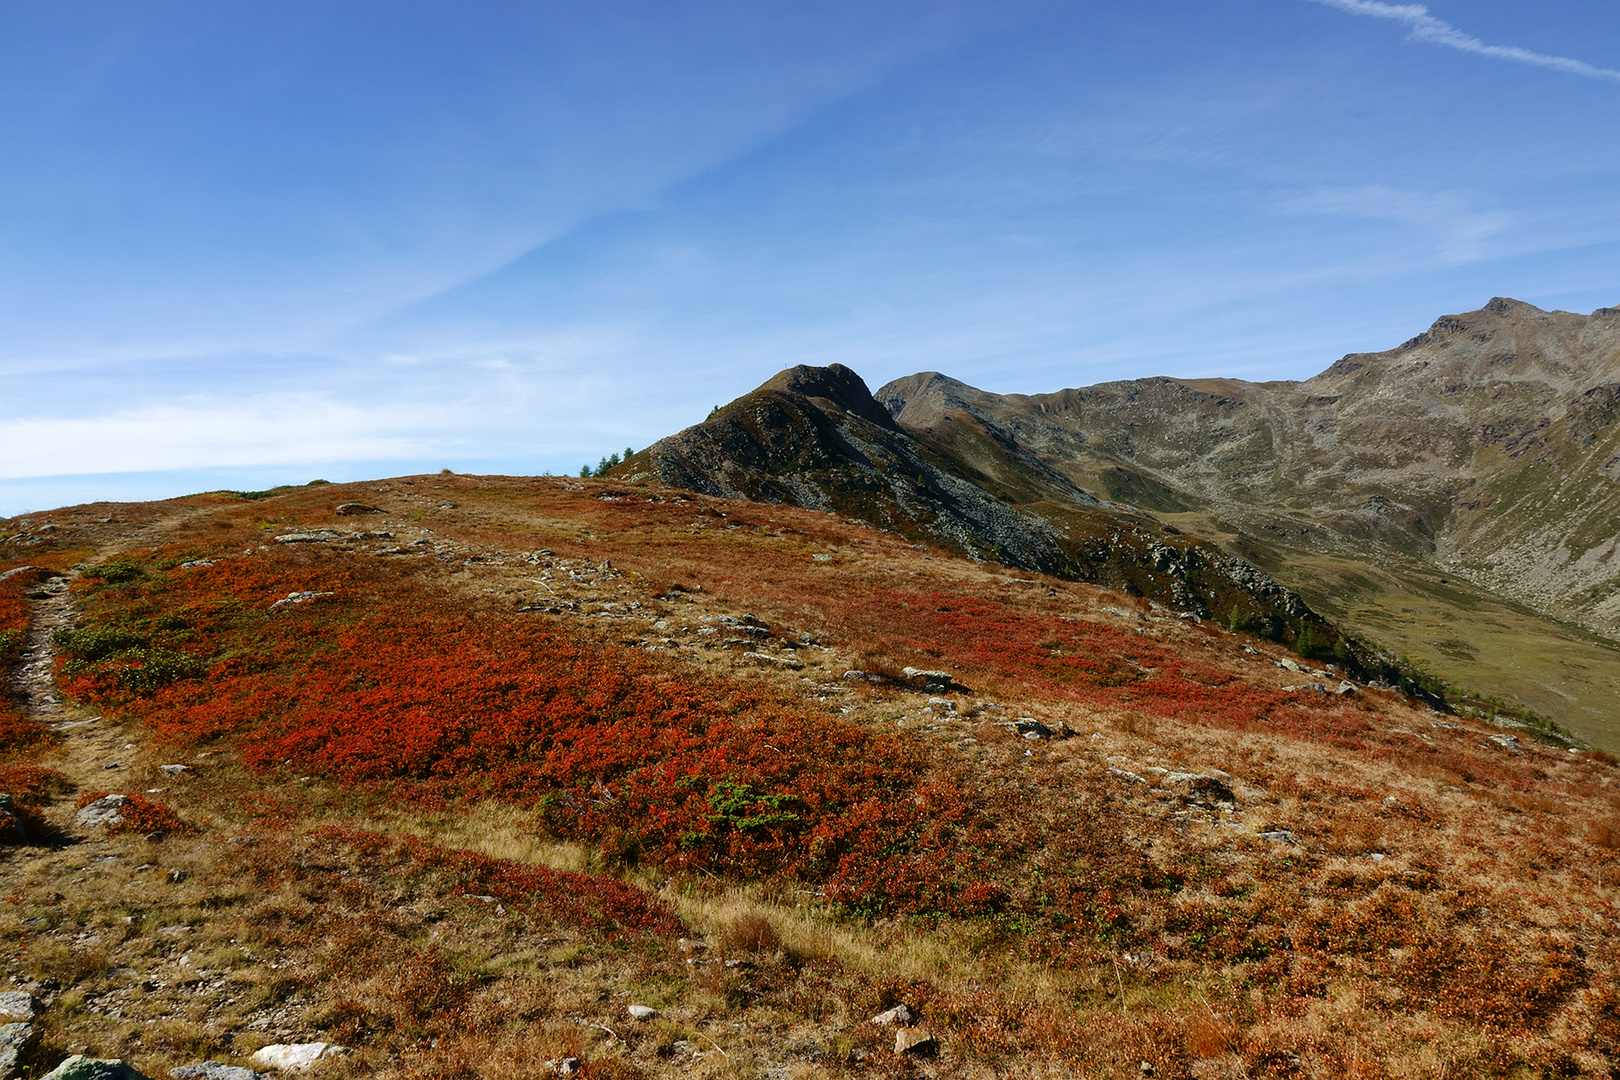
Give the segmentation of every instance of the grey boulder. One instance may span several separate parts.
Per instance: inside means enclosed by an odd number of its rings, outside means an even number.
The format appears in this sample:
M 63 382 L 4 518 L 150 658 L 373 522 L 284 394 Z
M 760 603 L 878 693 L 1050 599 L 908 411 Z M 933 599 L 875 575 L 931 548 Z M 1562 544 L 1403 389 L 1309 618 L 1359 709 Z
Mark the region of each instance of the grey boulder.
M 170 1070 L 168 1075 L 174 1080 L 270 1080 L 269 1074 L 238 1066 L 232 1066 L 212 1061 L 208 1061 L 179 1067 Z
M 98 1059 L 75 1054 L 67 1059 L 39 1080 L 152 1080 L 120 1059 Z
M 125 822 L 120 810 L 131 802 L 126 796 L 118 794 L 109 794 L 88 804 L 79 810 L 75 818 L 75 824 L 81 827 L 117 827 Z
M 31 1023 L 10 1023 L 0 1026 L 0 1080 L 12 1080 L 23 1075 L 25 1067 L 25 1060 L 37 1036 L 37 1031 Z
M 42 1006 L 38 999 L 26 991 L 7 991 L 0 994 L 0 1017 L 26 1021 L 35 1018 L 42 1010 Z

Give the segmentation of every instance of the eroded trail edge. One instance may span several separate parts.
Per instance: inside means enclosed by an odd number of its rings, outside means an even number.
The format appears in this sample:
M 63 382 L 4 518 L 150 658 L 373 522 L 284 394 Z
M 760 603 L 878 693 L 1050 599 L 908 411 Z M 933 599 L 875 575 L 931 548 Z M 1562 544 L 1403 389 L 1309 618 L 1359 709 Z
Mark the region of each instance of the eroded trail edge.
M 71 578 L 59 575 L 48 579 L 29 589 L 26 595 L 30 605 L 30 621 L 21 657 L 10 676 L 12 694 L 26 714 L 56 731 L 63 731 L 87 722 L 66 719 L 71 714 L 61 700 L 53 676 L 55 652 L 53 638 L 57 631 L 71 628 L 74 621 L 74 607 L 70 592 Z

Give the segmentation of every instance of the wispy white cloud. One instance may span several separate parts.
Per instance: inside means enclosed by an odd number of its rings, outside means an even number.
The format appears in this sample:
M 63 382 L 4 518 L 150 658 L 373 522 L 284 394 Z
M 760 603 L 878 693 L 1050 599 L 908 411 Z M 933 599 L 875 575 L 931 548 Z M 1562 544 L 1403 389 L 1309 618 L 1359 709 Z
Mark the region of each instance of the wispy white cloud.
M 1620 70 L 1599 67 L 1579 60 L 1536 52 L 1515 46 L 1490 45 L 1431 15 L 1426 6 L 1418 4 L 1393 4 L 1376 0 L 1309 0 L 1348 13 L 1400 22 L 1411 27 L 1411 39 L 1488 57 L 1516 61 L 1589 78 L 1620 82 Z
M 1285 213 L 1342 216 L 1388 221 L 1411 227 L 1437 242 L 1437 256 L 1443 264 L 1458 265 L 1488 256 L 1488 241 L 1507 230 L 1514 220 L 1504 211 L 1479 208 L 1471 197 L 1457 192 L 1413 192 L 1380 185 L 1370 185 L 1352 188 L 1321 189 L 1285 200 L 1278 208 Z
M 289 465 L 349 460 L 389 460 L 424 454 L 433 448 L 432 428 L 442 419 L 423 410 L 360 409 L 313 395 L 278 395 L 235 405 L 201 400 L 131 409 L 89 417 L 37 417 L 0 420 L 0 479 L 274 464 Z

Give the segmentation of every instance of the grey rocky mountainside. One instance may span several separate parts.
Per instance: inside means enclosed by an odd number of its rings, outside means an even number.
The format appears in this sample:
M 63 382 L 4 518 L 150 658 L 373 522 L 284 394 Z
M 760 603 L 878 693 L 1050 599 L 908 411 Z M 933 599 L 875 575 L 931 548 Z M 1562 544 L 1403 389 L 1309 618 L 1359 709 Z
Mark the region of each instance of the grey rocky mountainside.
M 1603 308 L 1584 316 L 1497 297 L 1478 311 L 1440 318 L 1424 333 L 1386 352 L 1348 355 L 1310 380 L 1255 383 L 1238 380 L 1147 378 L 1028 396 L 990 394 L 931 371 L 895 380 L 875 394 L 900 429 L 970 469 L 995 477 L 1025 468 L 1109 503 L 1163 516 L 1193 514 L 1245 537 L 1372 562 L 1385 558 L 1422 561 L 1554 617 L 1605 634 L 1620 633 L 1620 422 L 1620 308 Z
M 1310 645 L 1353 666 L 1358 661 L 1335 629 L 1294 593 L 1239 557 L 1122 506 L 1106 505 L 1052 465 L 1010 440 L 999 443 L 988 461 L 966 461 L 945 443 L 895 420 L 854 371 L 840 365 L 791 368 L 688 429 L 660 441 L 620 466 L 618 476 L 655 476 L 666 484 L 705 494 L 830 511 L 979 559 L 1128 590 L 1178 610 L 1248 628 L 1285 643 Z

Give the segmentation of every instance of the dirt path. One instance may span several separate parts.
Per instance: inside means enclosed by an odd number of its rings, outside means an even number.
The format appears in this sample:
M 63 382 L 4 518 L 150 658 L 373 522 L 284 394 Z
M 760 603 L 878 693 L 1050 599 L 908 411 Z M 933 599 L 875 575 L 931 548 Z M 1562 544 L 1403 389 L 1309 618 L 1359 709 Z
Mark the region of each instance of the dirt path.
M 68 578 L 56 577 L 36 586 L 28 592 L 30 608 L 30 622 L 21 659 L 12 673 L 13 694 L 28 714 L 55 729 L 67 711 L 60 701 L 52 675 L 54 652 L 51 639 L 53 634 L 72 625 L 73 610 Z
M 121 786 L 131 768 L 130 754 L 137 748 L 126 740 L 121 726 L 104 721 L 98 712 L 64 702 L 54 680 L 54 634 L 72 627 L 76 618 L 69 577 L 59 575 L 29 589 L 30 621 L 21 658 L 11 674 L 12 692 L 26 714 L 48 727 L 57 737 L 53 766 L 82 788 Z M 70 831 L 73 807 L 58 805 L 55 824 L 66 833 Z
M 145 836 L 77 825 L 78 798 L 58 797 L 44 814 L 51 832 L 34 843 L 0 849 L 0 953 L 0 989 L 28 990 L 45 1005 L 32 1064 L 40 1073 L 74 1053 L 133 1060 L 148 1075 L 162 1075 L 156 1063 L 188 1060 L 172 1043 L 228 1044 L 240 1022 L 215 1018 L 220 1007 L 235 1000 L 221 978 L 193 956 L 228 943 L 209 939 L 210 899 L 218 885 L 207 878 L 220 859 L 216 842 L 207 833 Z M 80 791 L 139 791 L 184 809 L 185 779 L 167 775 L 137 741 L 139 729 L 63 699 L 55 683 L 53 635 L 74 625 L 76 611 L 69 578 L 58 576 L 29 589 L 30 622 L 21 659 L 9 674 L 9 690 L 28 715 L 51 729 L 54 743 L 36 761 L 65 776 Z M 295 1018 L 274 1007 L 258 1012 L 268 1034 L 289 1033 Z M 178 1038 L 150 1038 L 153 1024 L 170 1027 Z

